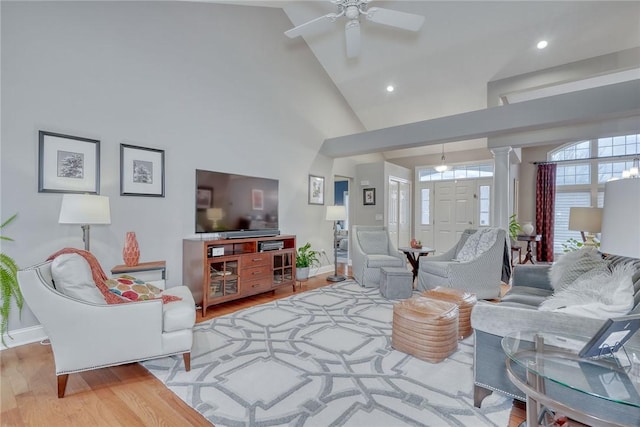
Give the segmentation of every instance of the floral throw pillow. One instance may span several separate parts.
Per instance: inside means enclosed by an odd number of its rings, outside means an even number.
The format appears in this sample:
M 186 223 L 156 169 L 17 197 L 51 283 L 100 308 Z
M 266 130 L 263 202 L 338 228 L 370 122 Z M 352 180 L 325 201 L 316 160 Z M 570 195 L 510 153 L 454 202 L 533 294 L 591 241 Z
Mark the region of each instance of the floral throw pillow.
M 161 294 L 162 290 L 153 285 L 130 276 L 122 276 L 117 278 L 108 279 L 105 283 L 109 289 L 109 291 L 121 297 L 130 301 L 141 301 L 162 298 Z

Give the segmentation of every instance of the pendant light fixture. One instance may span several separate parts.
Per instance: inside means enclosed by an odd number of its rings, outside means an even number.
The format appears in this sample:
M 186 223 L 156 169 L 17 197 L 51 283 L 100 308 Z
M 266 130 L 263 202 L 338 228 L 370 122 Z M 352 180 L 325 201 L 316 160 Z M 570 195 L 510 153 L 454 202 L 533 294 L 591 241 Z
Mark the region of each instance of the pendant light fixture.
M 435 167 L 435 170 L 440 173 L 444 172 L 448 170 L 448 166 L 445 163 L 444 144 L 442 144 L 442 149 L 441 164 Z

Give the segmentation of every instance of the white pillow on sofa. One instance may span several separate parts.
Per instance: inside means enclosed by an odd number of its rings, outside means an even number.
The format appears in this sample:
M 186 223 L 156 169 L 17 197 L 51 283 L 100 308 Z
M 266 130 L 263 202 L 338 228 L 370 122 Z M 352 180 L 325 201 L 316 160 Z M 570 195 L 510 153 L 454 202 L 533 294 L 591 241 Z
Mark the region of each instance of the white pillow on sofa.
M 97 304 L 106 304 L 104 297 L 96 286 L 92 276 L 91 269 L 88 262 L 80 255 L 73 253 L 58 255 L 52 262 L 51 268 L 52 276 L 56 289 L 65 295 L 70 297 Z
M 537 308 L 544 311 L 562 312 L 579 316 L 603 319 L 626 315 L 634 307 L 634 291 L 632 279 L 635 269 L 632 263 L 618 265 L 611 270 L 594 275 L 588 272 L 569 285 L 557 291 Z
M 604 273 L 608 266 L 609 262 L 603 259 L 596 249 L 584 248 L 578 250 L 566 253 L 560 256 L 557 261 L 553 264 L 549 270 L 549 277 L 551 286 L 556 292 L 571 284 L 586 273 L 590 271 L 594 274 Z

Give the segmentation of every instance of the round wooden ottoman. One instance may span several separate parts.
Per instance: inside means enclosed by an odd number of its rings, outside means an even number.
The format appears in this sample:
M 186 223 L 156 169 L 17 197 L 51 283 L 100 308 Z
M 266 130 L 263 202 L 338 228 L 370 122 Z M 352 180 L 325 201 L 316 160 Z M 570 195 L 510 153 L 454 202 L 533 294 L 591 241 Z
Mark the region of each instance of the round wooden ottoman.
M 458 342 L 458 306 L 454 303 L 417 296 L 395 304 L 393 311 L 392 338 L 392 347 L 396 349 L 432 363 L 437 363 L 445 359 L 457 350 Z
M 421 295 L 428 298 L 450 302 L 457 304 L 459 309 L 459 338 L 463 339 L 471 335 L 473 331 L 470 319 L 471 312 L 477 301 L 476 295 L 464 290 L 444 287 L 437 287 L 431 290 L 423 292 Z

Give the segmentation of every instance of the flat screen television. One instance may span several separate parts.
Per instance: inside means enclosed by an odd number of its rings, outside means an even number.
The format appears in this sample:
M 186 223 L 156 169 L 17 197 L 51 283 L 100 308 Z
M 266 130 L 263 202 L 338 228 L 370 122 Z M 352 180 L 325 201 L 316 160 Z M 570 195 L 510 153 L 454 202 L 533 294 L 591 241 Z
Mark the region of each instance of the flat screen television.
M 225 238 L 234 238 L 268 236 L 279 235 L 278 220 L 278 180 L 258 177 L 202 170 L 196 170 L 196 194 L 195 198 L 196 210 L 196 233 L 218 233 Z

